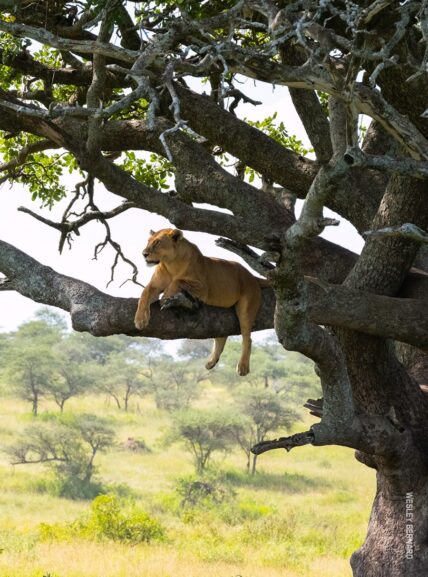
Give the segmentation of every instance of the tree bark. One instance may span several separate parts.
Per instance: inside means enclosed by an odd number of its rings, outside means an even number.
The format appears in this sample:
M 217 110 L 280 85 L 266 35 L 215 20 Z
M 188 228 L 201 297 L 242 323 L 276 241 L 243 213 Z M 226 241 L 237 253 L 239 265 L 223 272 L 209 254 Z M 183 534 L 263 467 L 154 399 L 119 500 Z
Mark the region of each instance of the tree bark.
M 387 341 L 341 329 L 338 333 L 345 354 L 356 410 L 369 415 L 385 415 L 404 438 L 386 458 L 376 453 L 372 456 L 372 465 L 377 469 L 377 492 L 364 545 L 353 555 L 351 563 L 355 577 L 419 577 L 428 574 L 428 509 L 426 502 L 428 483 L 428 402 L 418 385 L 398 360 L 392 346 Z M 411 241 L 399 239 L 383 239 L 379 241 L 367 242 L 358 262 L 345 281 L 346 286 L 384 295 L 395 295 L 400 289 L 406 272 L 414 261 L 419 246 Z M 410 220 L 426 228 L 428 215 L 424 209 L 426 197 L 426 182 L 394 177 L 387 188 L 375 220 L 375 228 L 393 225 L 400 219 Z
M 408 483 L 406 492 L 401 488 L 396 494 L 388 481 L 379 475 L 377 482 L 377 491 L 373 506 L 368 529 L 368 534 L 363 546 L 352 555 L 351 561 L 354 577 L 421 577 L 428 574 L 428 549 L 427 545 L 428 523 L 428 476 L 426 468 L 421 468 L 408 473 Z

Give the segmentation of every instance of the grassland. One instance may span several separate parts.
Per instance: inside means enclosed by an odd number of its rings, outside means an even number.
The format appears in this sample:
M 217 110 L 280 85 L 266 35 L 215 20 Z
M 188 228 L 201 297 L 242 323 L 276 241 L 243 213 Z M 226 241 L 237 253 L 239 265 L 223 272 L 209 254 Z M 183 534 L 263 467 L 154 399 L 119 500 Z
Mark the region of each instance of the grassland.
M 193 474 L 192 460 L 179 443 L 164 444 L 171 419 L 168 414 L 157 410 L 150 400 L 140 400 L 130 413 L 122 412 L 103 398 L 94 396 L 71 400 L 66 410 L 76 412 L 89 412 L 109 417 L 117 432 L 117 446 L 99 459 L 99 478 L 114 491 L 125 496 L 160 521 L 165 528 L 164 541 L 133 546 L 119 543 L 65 538 L 41 538 L 40 524 L 54 524 L 65 527 L 90 509 L 90 502 L 64 499 L 49 494 L 48 473 L 42 465 L 11 467 L 5 454 L 0 457 L 2 488 L 0 495 L 0 577 L 310 577 L 350 577 L 349 556 L 361 544 L 364 537 L 375 487 L 374 473 L 355 462 L 352 451 L 333 447 L 325 448 L 303 447 L 288 453 L 276 451 L 262 456 L 259 461 L 259 473 L 253 477 L 245 473 L 245 456 L 238 451 L 216 459 L 214 468 L 230 489 L 232 495 L 226 504 L 205 508 L 183 509 L 177 489 L 177 479 Z M 30 423 L 29 407 L 20 400 L 1 399 L 0 424 L 0 445 L 7 445 L 17 433 Z M 129 437 L 144 439 L 152 452 L 132 453 L 123 449 L 123 442 Z M 209 386 L 201 403 L 220 399 L 220 390 Z M 43 411 L 56 412 L 55 406 L 44 403 Z

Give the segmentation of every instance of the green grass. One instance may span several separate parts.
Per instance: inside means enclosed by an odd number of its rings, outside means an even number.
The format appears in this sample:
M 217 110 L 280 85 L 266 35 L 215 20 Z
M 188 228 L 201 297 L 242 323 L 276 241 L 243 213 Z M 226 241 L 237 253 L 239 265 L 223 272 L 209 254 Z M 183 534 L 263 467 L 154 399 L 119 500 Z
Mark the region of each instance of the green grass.
M 123 413 L 102 397 L 87 397 L 70 400 L 65 409 L 77 413 L 92 412 L 109 419 L 117 433 L 117 445 L 98 459 L 99 478 L 115 492 L 129 486 L 133 503 L 158 519 L 165 529 L 166 539 L 162 542 L 132 546 L 120 543 L 54 539 L 45 541 L 39 538 L 40 523 L 67 525 L 89 511 L 90 503 L 86 501 L 73 501 L 49 495 L 48 471 L 42 466 L 10 466 L 6 454 L 0 454 L 0 473 L 2 480 L 0 499 L 0 577 L 214 577 L 253 577 L 350 577 L 349 556 L 363 541 L 375 488 L 374 472 L 356 462 L 350 449 L 302 447 L 289 452 L 275 451 L 262 455 L 258 461 L 259 473 L 253 477 L 245 474 L 245 455 L 238 451 L 215 459 L 213 464 L 220 481 L 230 492 L 228 500 L 218 505 L 184 509 L 177 491 L 177 479 L 193 474 L 192 460 L 179 443 L 165 447 L 165 438 L 170 422 L 169 414 L 157 411 L 151 399 L 139 400 L 130 413 Z M 25 403 L 14 399 L 1 399 L 0 445 L 6 445 L 33 420 Z M 224 389 L 207 385 L 206 393 L 198 402 L 199 407 L 223 402 Z M 123 443 L 129 436 L 144 440 L 152 452 L 134 454 L 123 450 Z M 41 417 L 46 419 L 46 412 L 56 413 L 55 404 L 43 403 Z M 296 430 L 303 430 L 309 423 L 298 423 Z

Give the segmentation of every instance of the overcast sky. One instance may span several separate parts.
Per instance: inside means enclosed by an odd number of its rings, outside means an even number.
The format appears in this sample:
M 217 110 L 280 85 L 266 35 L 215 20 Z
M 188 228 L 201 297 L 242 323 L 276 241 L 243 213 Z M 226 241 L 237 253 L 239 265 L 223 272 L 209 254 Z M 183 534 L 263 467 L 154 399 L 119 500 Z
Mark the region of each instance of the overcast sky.
M 81 279 L 108 293 L 119 296 L 139 296 L 140 288 L 130 283 L 120 286 L 131 275 L 128 267 L 118 267 L 115 281 L 106 288 L 110 275 L 113 253 L 108 247 L 99 257 L 97 261 L 93 260 L 94 246 L 104 239 L 103 227 L 95 222 L 87 225 L 81 229 L 81 235 L 75 238 L 72 250 L 65 247 L 62 256 L 58 252 L 59 232 L 16 210 L 20 206 L 25 206 L 37 212 L 40 203 L 31 201 L 30 194 L 19 185 L 4 183 L 0 190 L 0 239 L 9 242 L 43 263 L 64 274 Z M 114 239 L 120 243 L 125 254 L 135 262 L 140 270 L 140 282 L 146 283 L 153 271 L 144 265 L 141 253 L 151 228 L 155 230 L 171 225 L 165 218 L 137 209 L 126 212 L 110 221 Z M 277 112 L 278 121 L 282 120 L 290 134 L 295 134 L 309 147 L 303 128 L 295 112 L 286 88 L 278 87 L 274 89 L 269 85 L 248 80 L 239 88 L 254 99 L 266 102 L 263 106 L 242 105 L 238 109 L 239 116 L 258 120 Z M 5 331 L 13 330 L 24 321 L 29 319 L 40 306 L 26 298 L 12 292 L 0 292 L 0 330 Z M 321 235 L 358 253 L 362 249 L 363 241 L 350 224 L 339 217 L 341 221 L 340 227 L 330 227 Z M 237 260 L 234 255 L 215 246 L 213 236 L 199 233 L 186 233 L 187 238 L 197 243 L 204 254 Z M 106 191 L 99 185 L 98 201 L 101 209 L 109 209 L 120 204 L 121 200 Z M 52 211 L 44 211 L 44 216 L 59 221 L 65 204 L 60 202 Z M 77 179 L 73 174 L 66 185 L 72 190 Z M 326 210 L 326 215 L 333 214 Z

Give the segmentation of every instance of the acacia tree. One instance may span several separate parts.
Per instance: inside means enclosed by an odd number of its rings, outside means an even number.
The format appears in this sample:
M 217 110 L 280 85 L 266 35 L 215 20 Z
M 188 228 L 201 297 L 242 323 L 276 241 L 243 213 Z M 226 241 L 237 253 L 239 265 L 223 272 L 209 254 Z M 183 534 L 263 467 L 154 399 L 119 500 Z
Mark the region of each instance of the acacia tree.
M 90 414 L 83 414 L 76 417 L 60 420 L 52 425 L 35 425 L 28 427 L 14 444 L 7 448 L 6 452 L 12 457 L 11 463 L 15 465 L 44 463 L 53 468 L 59 479 L 63 481 L 62 490 L 74 498 L 81 498 L 90 493 L 93 476 L 96 471 L 95 461 L 97 454 L 112 446 L 114 439 L 114 432 L 105 420 Z
M 67 193 L 59 180 L 62 165 L 85 172 L 85 180 L 77 186 L 60 223 L 31 212 L 36 218 L 60 231 L 60 247 L 90 221 L 97 219 L 106 227 L 106 243 L 117 249 L 117 258 L 127 258 L 110 234 L 109 219 L 132 207 L 163 215 L 177 227 L 224 236 L 222 245 L 249 258 L 258 271 L 269 272 L 273 290 L 266 289 L 255 329 L 275 327 L 279 340 L 286 349 L 297 350 L 315 361 L 323 388 L 323 418 L 307 432 L 260 448 L 339 444 L 356 449 L 359 461 L 377 470 L 377 490 L 366 541 L 351 559 L 354 576 L 422 576 L 428 573 L 428 400 L 417 383 L 424 382 L 428 328 L 426 310 L 428 278 L 410 268 L 426 269 L 427 258 L 420 246 L 427 241 L 426 177 L 428 173 L 427 66 L 427 2 L 274 0 L 156 1 L 137 4 L 136 12 L 117 0 L 70 5 L 60 0 L 0 0 L 2 10 L 0 122 L 4 150 L 3 178 L 26 183 L 34 196 L 49 204 Z M 74 329 L 100 335 L 115 333 L 138 334 L 133 325 L 136 300 L 109 297 L 80 280 L 64 277 L 3 241 L 0 245 L 0 270 L 5 275 L 1 289 L 14 290 L 33 299 L 70 311 Z M 272 124 L 254 126 L 235 115 L 241 101 L 256 102 L 241 91 L 243 77 L 287 87 L 314 149 L 316 160 L 302 157 Z M 141 334 L 168 339 L 182 337 L 202 338 L 238 333 L 234 312 L 205 307 L 180 318 L 154 304 L 150 324 Z M 367 235 L 360 257 L 317 237 L 325 226 L 337 223 L 322 216 L 326 205 Z M 116 209 L 100 212 L 96 182 L 124 200 Z M 237 175 L 220 166 L 218 152 L 237 159 Z M 292 196 L 306 199 L 298 221 L 292 211 Z M 363 113 L 372 121 L 362 141 L 357 122 Z M 245 172 L 261 174 L 264 182 L 261 190 L 249 182 Z M 189 87 L 188 77 L 207 80 L 201 89 Z M 165 193 L 168 173 L 175 174 L 175 190 Z M 268 251 L 259 259 L 246 245 Z M 152 160 L 139 160 L 137 151 L 149 151 Z M 202 202 L 229 210 L 221 212 L 202 206 Z M 406 494 L 413 510 L 406 518 Z M 83 195 L 86 209 L 76 208 Z M 65 157 L 51 150 L 65 149 Z
M 261 389 L 249 386 L 237 392 L 236 397 L 241 410 L 244 416 L 248 418 L 246 421 L 242 421 L 241 426 L 236 428 L 234 432 L 236 441 L 244 451 L 247 457 L 247 472 L 253 475 L 256 473 L 257 465 L 258 451 L 253 451 L 252 456 L 250 450 L 252 446 L 263 446 L 268 434 L 280 429 L 289 430 L 295 421 L 299 418 L 296 412 L 285 407 L 283 398 L 276 393 L 265 388 Z
M 55 345 L 61 337 L 61 333 L 58 327 L 50 326 L 42 320 L 34 320 L 20 326 L 16 333 L 7 340 L 2 360 L 2 379 L 6 388 L 14 392 L 21 398 L 31 403 L 33 417 L 38 416 L 40 400 L 49 395 L 56 389 L 56 383 L 59 365 L 57 356 L 54 350 Z

